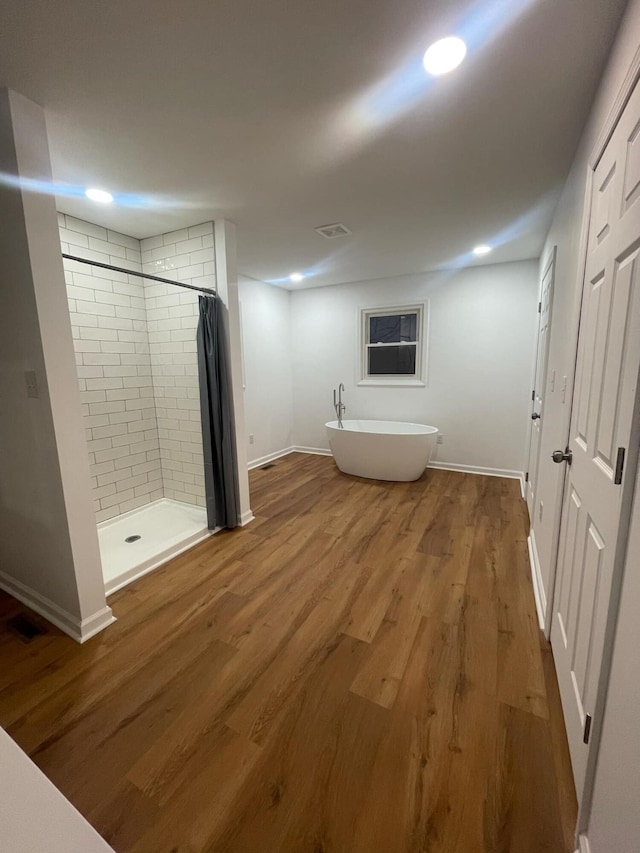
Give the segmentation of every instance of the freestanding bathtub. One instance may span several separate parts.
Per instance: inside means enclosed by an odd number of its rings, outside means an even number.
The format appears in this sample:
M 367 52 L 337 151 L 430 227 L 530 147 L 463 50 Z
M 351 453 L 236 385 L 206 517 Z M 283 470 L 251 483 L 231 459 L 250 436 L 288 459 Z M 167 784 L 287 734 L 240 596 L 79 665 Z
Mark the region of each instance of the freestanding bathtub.
M 394 481 L 411 481 L 419 478 L 427 466 L 438 431 L 436 427 L 420 424 L 384 421 L 362 420 L 343 420 L 343 429 L 339 428 L 338 421 L 327 422 L 326 426 L 331 450 L 338 468 L 345 473 L 366 478 Z

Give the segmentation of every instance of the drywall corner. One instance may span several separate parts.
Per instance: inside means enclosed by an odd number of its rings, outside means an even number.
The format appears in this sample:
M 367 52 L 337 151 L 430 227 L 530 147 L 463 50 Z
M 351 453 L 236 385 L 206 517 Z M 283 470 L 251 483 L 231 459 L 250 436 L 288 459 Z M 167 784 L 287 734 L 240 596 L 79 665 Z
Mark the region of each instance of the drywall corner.
M 214 224 L 215 250 L 216 290 L 226 308 L 226 320 L 230 359 L 236 445 L 239 500 L 239 522 L 243 524 L 252 516 L 250 502 L 243 388 L 240 312 L 238 286 L 236 235 L 236 226 L 227 220 L 216 220 Z
M 110 618 L 105 597 L 97 535 L 90 492 L 89 473 L 59 240 L 53 195 L 29 191 L 28 182 L 32 178 L 52 182 L 44 113 L 36 104 L 5 88 L 0 91 L 0 171 L 14 179 L 0 188 L 0 275 L 3 281 L 3 310 L 0 320 L 0 526 L 0 557 L 3 569 L 0 585 L 36 609 L 37 602 L 50 602 L 50 612 L 65 614 L 56 624 L 76 639 L 82 639 L 82 623 L 105 624 Z

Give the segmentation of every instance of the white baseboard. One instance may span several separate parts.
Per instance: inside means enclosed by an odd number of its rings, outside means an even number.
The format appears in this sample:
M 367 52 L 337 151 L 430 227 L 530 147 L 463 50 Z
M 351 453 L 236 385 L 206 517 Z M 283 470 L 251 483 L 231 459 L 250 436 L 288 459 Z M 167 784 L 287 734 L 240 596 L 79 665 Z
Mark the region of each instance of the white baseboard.
M 493 476 L 520 480 L 521 490 L 524 498 L 524 472 L 508 469 L 501 469 L 461 464 L 432 461 L 428 467 L 446 470 L 458 471 L 466 473 Z M 315 455 L 332 456 L 331 449 L 294 445 L 256 459 L 249 463 L 248 468 L 252 470 L 284 456 L 297 452 Z
M 493 476 L 520 480 L 522 484 L 525 475 L 520 471 L 508 469 L 500 469 L 480 466 L 476 466 L 454 463 L 430 461 L 427 468 L 434 468 L 444 470 L 458 471 L 466 473 Z
M 80 624 L 80 636 L 77 641 L 82 644 L 89 639 L 99 633 L 117 620 L 109 606 L 105 606 L 102 610 L 87 619 L 82 620 Z
M 485 475 L 519 480 L 523 499 L 525 494 L 524 489 L 524 472 L 510 469 L 502 469 L 445 462 L 431 461 L 427 467 L 474 474 Z M 248 466 L 249 470 L 258 468 L 270 462 L 295 452 L 315 455 L 332 456 L 331 449 L 294 445 L 251 461 Z
M 535 602 L 539 625 L 541 631 L 545 632 L 546 606 L 546 597 L 542 580 L 538 555 L 534 536 L 532 531 L 527 540 Z
M 255 519 L 255 517 L 251 509 L 250 509 L 241 514 L 239 524 L 242 528 Z
M 290 447 L 276 451 L 254 460 L 248 463 L 248 470 L 252 470 L 260 467 L 272 461 L 290 454 L 296 449 L 292 445 Z
M 331 451 L 327 449 L 302 446 L 291 446 L 289 447 L 269 454 L 252 461 L 248 465 L 248 469 L 253 470 L 292 453 L 297 452 L 315 455 L 332 456 Z
M 587 836 L 583 834 L 580 834 L 579 839 L 579 848 L 574 853 L 591 853 L 591 848 Z
M 43 617 L 77 642 L 82 643 L 94 636 L 116 620 L 110 607 L 106 606 L 91 616 L 80 620 L 44 596 L 4 573 L 0 571 L 0 588 L 5 591 Z

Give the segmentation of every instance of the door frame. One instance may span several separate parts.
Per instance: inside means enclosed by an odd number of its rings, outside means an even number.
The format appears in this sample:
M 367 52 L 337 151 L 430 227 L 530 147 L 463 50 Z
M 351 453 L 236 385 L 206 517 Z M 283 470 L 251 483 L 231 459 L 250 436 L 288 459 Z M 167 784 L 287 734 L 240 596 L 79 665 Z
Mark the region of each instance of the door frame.
M 557 245 L 554 244 L 549 255 L 541 269 L 538 297 L 538 317 L 536 327 L 536 345 L 531 382 L 532 397 L 536 390 L 535 385 L 540 344 L 540 330 L 542 318 L 540 308 L 543 284 L 548 272 L 552 269 L 552 283 L 549 327 L 551 331 L 553 320 L 553 299 L 555 292 L 555 284 Z M 532 468 L 538 471 L 541 454 L 541 440 L 538 444 L 538 451 L 534 461 L 531 456 L 531 447 L 533 436 L 533 423 L 531 419 L 528 424 L 527 447 L 527 479 L 525 487 L 525 501 L 531 479 Z M 546 401 L 550 339 L 548 339 L 544 376 L 543 401 L 542 406 L 544 411 Z M 530 517 L 530 527 L 533 527 L 533 519 Z M 530 404 L 534 403 L 536 399 L 530 399 Z
M 612 577 L 611 593 L 606 621 L 600 679 L 596 693 L 589 751 L 582 799 L 579 805 L 576 833 L 576 842 L 581 849 L 591 810 L 596 767 L 601 738 L 603 718 L 609 681 L 626 553 L 629 527 L 638 463 L 638 439 L 640 435 L 640 383 L 637 388 L 636 404 L 627 458 L 621 508 L 621 516 Z M 569 442 L 578 351 L 579 331 L 586 272 L 589 232 L 591 220 L 594 173 L 636 85 L 640 83 L 640 46 L 632 60 L 616 97 L 588 159 L 579 247 L 578 284 L 571 330 L 572 351 L 574 355 L 570 372 L 567 376 L 567 412 L 563 426 L 563 447 Z M 557 535 L 555 529 L 553 579 L 544 634 L 549 637 L 557 592 L 557 574 L 562 516 L 569 467 L 565 465 L 565 473 L 559 489 L 556 515 Z

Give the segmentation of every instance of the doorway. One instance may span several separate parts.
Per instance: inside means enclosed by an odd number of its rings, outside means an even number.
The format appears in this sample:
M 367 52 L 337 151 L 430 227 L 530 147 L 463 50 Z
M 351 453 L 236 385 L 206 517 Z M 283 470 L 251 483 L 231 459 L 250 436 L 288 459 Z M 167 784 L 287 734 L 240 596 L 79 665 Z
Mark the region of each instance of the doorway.
M 540 291 L 540 300 L 538 306 L 539 319 L 537 341 L 534 387 L 532 391 L 531 425 L 528 469 L 525 494 L 530 518 L 532 522 L 536 511 L 536 500 L 541 433 L 542 429 L 548 360 L 549 338 L 551 324 L 555 271 L 556 248 L 555 247 L 543 272 Z

